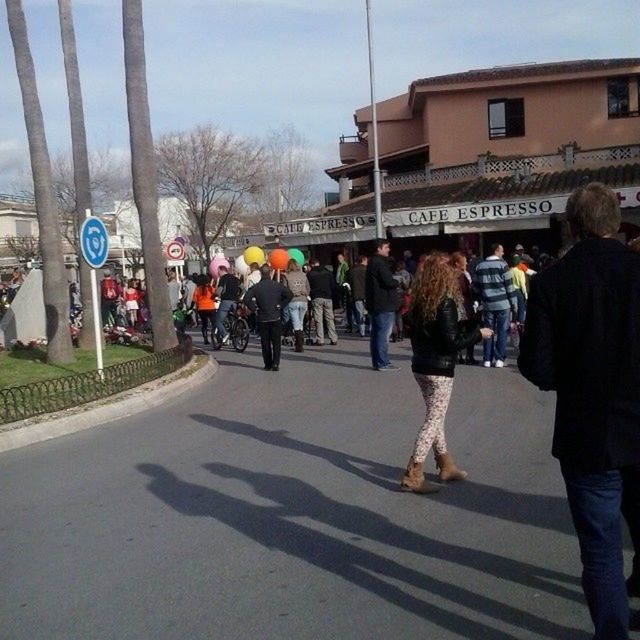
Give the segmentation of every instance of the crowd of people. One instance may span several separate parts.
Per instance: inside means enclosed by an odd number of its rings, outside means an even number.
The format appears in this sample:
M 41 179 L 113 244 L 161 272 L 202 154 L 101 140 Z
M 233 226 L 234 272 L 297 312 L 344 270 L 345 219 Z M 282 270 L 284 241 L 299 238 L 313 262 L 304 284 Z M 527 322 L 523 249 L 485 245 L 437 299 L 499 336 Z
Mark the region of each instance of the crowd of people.
M 506 263 L 502 245 L 493 245 L 486 259 L 479 260 L 475 254 L 434 252 L 421 255 L 416 262 L 409 250 L 400 258 L 392 258 L 390 242 L 384 240 L 377 243 L 371 255 L 359 255 L 351 266 L 343 254 L 338 254 L 335 266 L 323 265 L 315 257 L 302 265 L 290 259 L 287 269 L 281 273 L 252 263 L 246 276 L 234 274 L 233 269 L 221 265 L 217 278 L 199 274 L 188 275 L 180 279 L 174 269 L 168 273 L 169 296 L 177 328 L 200 326 L 205 346 L 215 341 L 224 345 L 230 340 L 225 320 L 238 303 L 244 303 L 248 310 L 251 329 L 260 334 L 265 333 L 263 345 L 266 369 L 279 368 L 280 342 L 290 337 L 295 352 L 303 352 L 305 343 L 320 347 L 339 344 L 338 330 L 365 338 L 369 332 L 372 366 L 376 371 L 397 371 L 388 356 L 389 342 L 403 342 L 411 327 L 411 311 L 418 275 L 432 256 L 452 271 L 459 294 L 457 308 L 458 320 L 470 327 L 483 326 L 492 329 L 492 339 L 485 342 L 483 350 L 483 366 L 505 367 L 508 332 L 516 347 L 526 320 L 526 306 L 531 278 L 551 264 L 535 246 L 529 256 L 522 245 L 517 245 Z M 118 303 L 125 305 L 128 322 L 134 326 L 140 322 L 144 307 L 144 290 L 138 281 L 130 281 L 124 289 L 108 275 L 102 283 L 103 308 L 113 316 Z M 263 327 L 259 304 L 247 293 L 265 279 L 276 279 L 291 295 L 277 300 L 278 326 Z M 458 351 L 457 363 L 478 364 L 474 356 L 474 344 L 467 344 Z
M 105 270 L 100 285 L 101 318 L 103 326 L 118 326 L 136 328 L 144 331 L 147 326 L 150 318 L 146 298 L 146 287 L 144 281 L 136 278 L 128 279 L 114 277 L 110 270 Z M 78 290 L 74 287 L 72 295 L 72 305 Z

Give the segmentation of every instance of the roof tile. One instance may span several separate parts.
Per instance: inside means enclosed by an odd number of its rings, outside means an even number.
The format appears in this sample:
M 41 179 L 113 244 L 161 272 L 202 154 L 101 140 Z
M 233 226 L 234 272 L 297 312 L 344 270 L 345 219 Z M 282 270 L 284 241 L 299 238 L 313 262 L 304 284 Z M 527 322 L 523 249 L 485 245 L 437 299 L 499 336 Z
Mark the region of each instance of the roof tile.
M 479 178 L 465 182 L 386 191 L 382 192 L 382 205 L 383 211 L 408 208 L 427 207 L 467 202 L 480 202 L 513 198 L 520 196 L 538 196 L 569 193 L 578 187 L 594 181 L 601 182 L 610 187 L 616 187 L 640 185 L 640 163 L 597 168 L 574 169 L 559 172 L 532 174 L 530 181 L 515 179 L 511 176 L 492 178 Z M 329 215 L 368 213 L 373 212 L 373 193 L 350 202 L 333 207 L 328 211 Z
M 507 80 L 548 75 L 612 70 L 632 66 L 640 66 L 640 58 L 620 58 L 616 59 L 581 60 L 547 63 L 536 63 L 474 70 L 420 79 L 414 81 L 411 86 L 434 86 L 475 82 L 488 82 L 498 80 Z

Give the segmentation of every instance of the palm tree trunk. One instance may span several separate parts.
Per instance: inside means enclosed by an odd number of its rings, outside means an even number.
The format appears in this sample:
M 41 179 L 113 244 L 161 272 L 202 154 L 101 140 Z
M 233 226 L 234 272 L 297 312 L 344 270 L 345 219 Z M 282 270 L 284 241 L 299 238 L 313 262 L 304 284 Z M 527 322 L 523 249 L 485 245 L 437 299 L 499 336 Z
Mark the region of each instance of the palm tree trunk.
M 81 87 L 71 4 L 71 0 L 58 0 L 62 44 L 69 105 L 76 204 L 75 222 L 76 236 L 84 219 L 86 209 L 92 209 L 92 201 L 89 166 Z M 90 276 L 91 270 L 79 254 L 78 257 L 80 272 L 80 291 L 83 308 L 83 325 L 79 337 L 79 347 L 83 349 L 95 349 L 96 344 Z M 78 241 L 78 253 L 80 254 Z
M 42 113 L 37 89 L 35 71 L 29 45 L 25 19 L 20 0 L 6 0 L 8 24 L 13 46 L 17 71 L 22 97 L 24 114 L 29 146 L 43 266 L 43 290 L 46 318 L 46 327 L 48 343 L 47 360 L 54 364 L 66 364 L 73 361 L 74 357 L 69 328 L 69 297 L 67 277 L 63 258 L 61 233 Z
M 139 214 L 145 273 L 152 326 L 154 351 L 159 352 L 177 345 L 176 333 L 173 324 L 159 228 L 156 161 L 151 129 L 146 76 L 146 68 L 141 0 L 123 0 L 123 30 L 127 102 L 130 137 L 134 199 Z

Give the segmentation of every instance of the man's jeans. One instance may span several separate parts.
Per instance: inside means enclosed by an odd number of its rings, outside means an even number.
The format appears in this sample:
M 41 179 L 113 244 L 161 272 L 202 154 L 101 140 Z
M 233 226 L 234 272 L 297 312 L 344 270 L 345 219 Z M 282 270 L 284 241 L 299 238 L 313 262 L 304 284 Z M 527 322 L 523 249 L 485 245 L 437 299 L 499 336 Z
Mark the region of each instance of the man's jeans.
M 361 336 L 364 337 L 365 335 L 365 304 L 364 300 L 356 300 L 353 307 L 354 321 L 356 325 Z
M 517 301 L 517 321 L 520 325 L 524 325 L 526 317 L 526 300 L 524 295 L 521 290 L 516 290 L 515 293 Z
M 388 356 L 388 345 L 394 321 L 395 313 L 393 312 L 379 312 L 370 314 L 371 327 L 370 348 L 373 367 L 377 369 L 388 366 L 390 363 Z
M 627 513 L 637 514 L 640 507 L 640 465 L 607 471 L 586 473 L 566 463 L 561 464 L 574 525 L 578 536 L 583 567 L 582 580 L 583 589 L 595 628 L 594 640 L 626 640 L 628 636 L 629 614 L 628 600 L 623 571 L 621 508 Z M 630 523 L 630 530 L 637 535 L 637 515 L 633 515 Z
M 232 300 L 222 300 L 216 314 L 216 329 L 218 338 L 222 340 L 226 337 L 224 325 L 226 318 L 229 313 L 235 306 L 235 302 Z
M 494 335 L 492 339 L 483 341 L 483 358 L 485 362 L 490 362 L 494 360 L 499 360 L 504 361 L 506 358 L 506 346 L 510 310 L 492 311 L 485 310 L 483 314 L 483 319 L 484 327 L 494 330 Z

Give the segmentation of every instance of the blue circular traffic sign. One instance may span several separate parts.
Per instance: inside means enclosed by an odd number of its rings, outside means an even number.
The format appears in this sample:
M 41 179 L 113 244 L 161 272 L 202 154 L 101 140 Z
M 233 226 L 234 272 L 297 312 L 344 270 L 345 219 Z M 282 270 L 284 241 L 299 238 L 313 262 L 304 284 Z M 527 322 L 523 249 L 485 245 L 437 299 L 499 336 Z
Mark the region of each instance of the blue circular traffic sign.
M 97 269 L 103 266 L 107 260 L 109 247 L 108 233 L 104 224 L 98 217 L 89 217 L 83 223 L 80 232 L 80 243 L 82 255 L 87 264 L 91 267 Z

